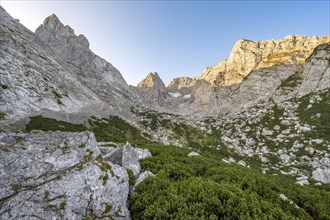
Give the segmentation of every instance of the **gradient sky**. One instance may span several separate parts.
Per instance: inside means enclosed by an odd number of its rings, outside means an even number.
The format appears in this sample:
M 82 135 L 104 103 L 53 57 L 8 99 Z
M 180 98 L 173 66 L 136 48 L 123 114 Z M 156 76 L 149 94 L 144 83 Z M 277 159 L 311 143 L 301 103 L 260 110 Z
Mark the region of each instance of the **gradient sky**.
M 167 85 L 173 77 L 186 76 L 193 77 L 199 75 L 205 67 L 217 64 L 220 61 L 227 58 L 234 43 L 240 39 L 260 40 L 271 39 L 281 39 L 290 34 L 298 34 L 308 36 L 317 35 L 321 36 L 330 35 L 330 5 L 329 0 L 319 1 L 286 1 L 282 0 L 270 1 L 150 1 L 26 1 L 0 0 L 0 4 L 15 18 L 20 19 L 20 22 L 33 31 L 51 14 L 55 13 L 64 24 L 72 27 L 76 34 L 83 34 L 88 38 L 91 50 L 114 65 L 123 75 L 128 84 L 135 85 L 145 77 L 147 73 L 157 71 Z

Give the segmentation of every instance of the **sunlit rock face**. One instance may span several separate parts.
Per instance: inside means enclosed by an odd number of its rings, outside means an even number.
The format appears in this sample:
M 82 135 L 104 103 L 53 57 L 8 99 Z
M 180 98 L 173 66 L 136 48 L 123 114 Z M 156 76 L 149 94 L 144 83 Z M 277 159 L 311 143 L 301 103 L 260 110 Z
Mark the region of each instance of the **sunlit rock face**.
M 320 37 L 316 36 L 308 37 L 297 35 L 290 35 L 281 40 L 268 40 L 260 41 L 240 40 L 236 42 L 232 50 L 228 59 L 220 62 L 219 64 L 206 68 L 201 75 L 196 78 L 198 79 L 202 79 L 207 81 L 216 86 L 227 86 L 239 83 L 253 70 L 268 67 L 270 67 L 281 64 L 303 64 L 310 55 L 315 47 L 321 44 L 330 43 L 330 36 Z

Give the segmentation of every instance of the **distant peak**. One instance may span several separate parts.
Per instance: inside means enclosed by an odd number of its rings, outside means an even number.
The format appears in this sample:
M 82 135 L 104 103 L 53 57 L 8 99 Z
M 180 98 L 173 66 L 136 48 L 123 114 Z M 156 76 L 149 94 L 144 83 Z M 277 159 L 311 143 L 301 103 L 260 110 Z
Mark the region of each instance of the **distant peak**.
M 160 89 L 164 89 L 166 88 L 165 85 L 162 80 L 159 76 L 157 72 L 150 72 L 142 81 L 138 83 L 137 87 L 144 88 L 151 88 Z
M 59 21 L 59 19 L 56 14 L 52 13 L 54 14 L 52 14 L 45 19 L 51 20 L 58 21 Z

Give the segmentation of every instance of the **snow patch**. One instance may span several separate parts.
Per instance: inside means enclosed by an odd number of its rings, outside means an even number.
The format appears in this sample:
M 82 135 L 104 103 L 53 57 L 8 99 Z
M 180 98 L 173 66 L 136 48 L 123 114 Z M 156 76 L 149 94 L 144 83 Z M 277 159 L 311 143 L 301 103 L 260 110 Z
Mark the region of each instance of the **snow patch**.
M 184 99 L 188 99 L 191 98 L 191 94 L 187 94 L 183 96 Z
M 182 95 L 182 94 L 178 92 L 172 93 L 169 92 L 168 94 L 172 97 L 175 98 L 183 96 Z

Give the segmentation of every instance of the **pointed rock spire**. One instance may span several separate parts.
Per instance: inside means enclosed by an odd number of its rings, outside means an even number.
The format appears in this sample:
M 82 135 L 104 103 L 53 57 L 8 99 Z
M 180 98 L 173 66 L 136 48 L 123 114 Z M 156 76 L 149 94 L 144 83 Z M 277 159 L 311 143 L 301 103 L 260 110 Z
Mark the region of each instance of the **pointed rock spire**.
M 160 89 L 166 90 L 166 87 L 162 80 L 159 76 L 157 72 L 152 72 L 148 74 L 142 81 L 138 83 L 137 87 L 143 88 L 147 88 Z

